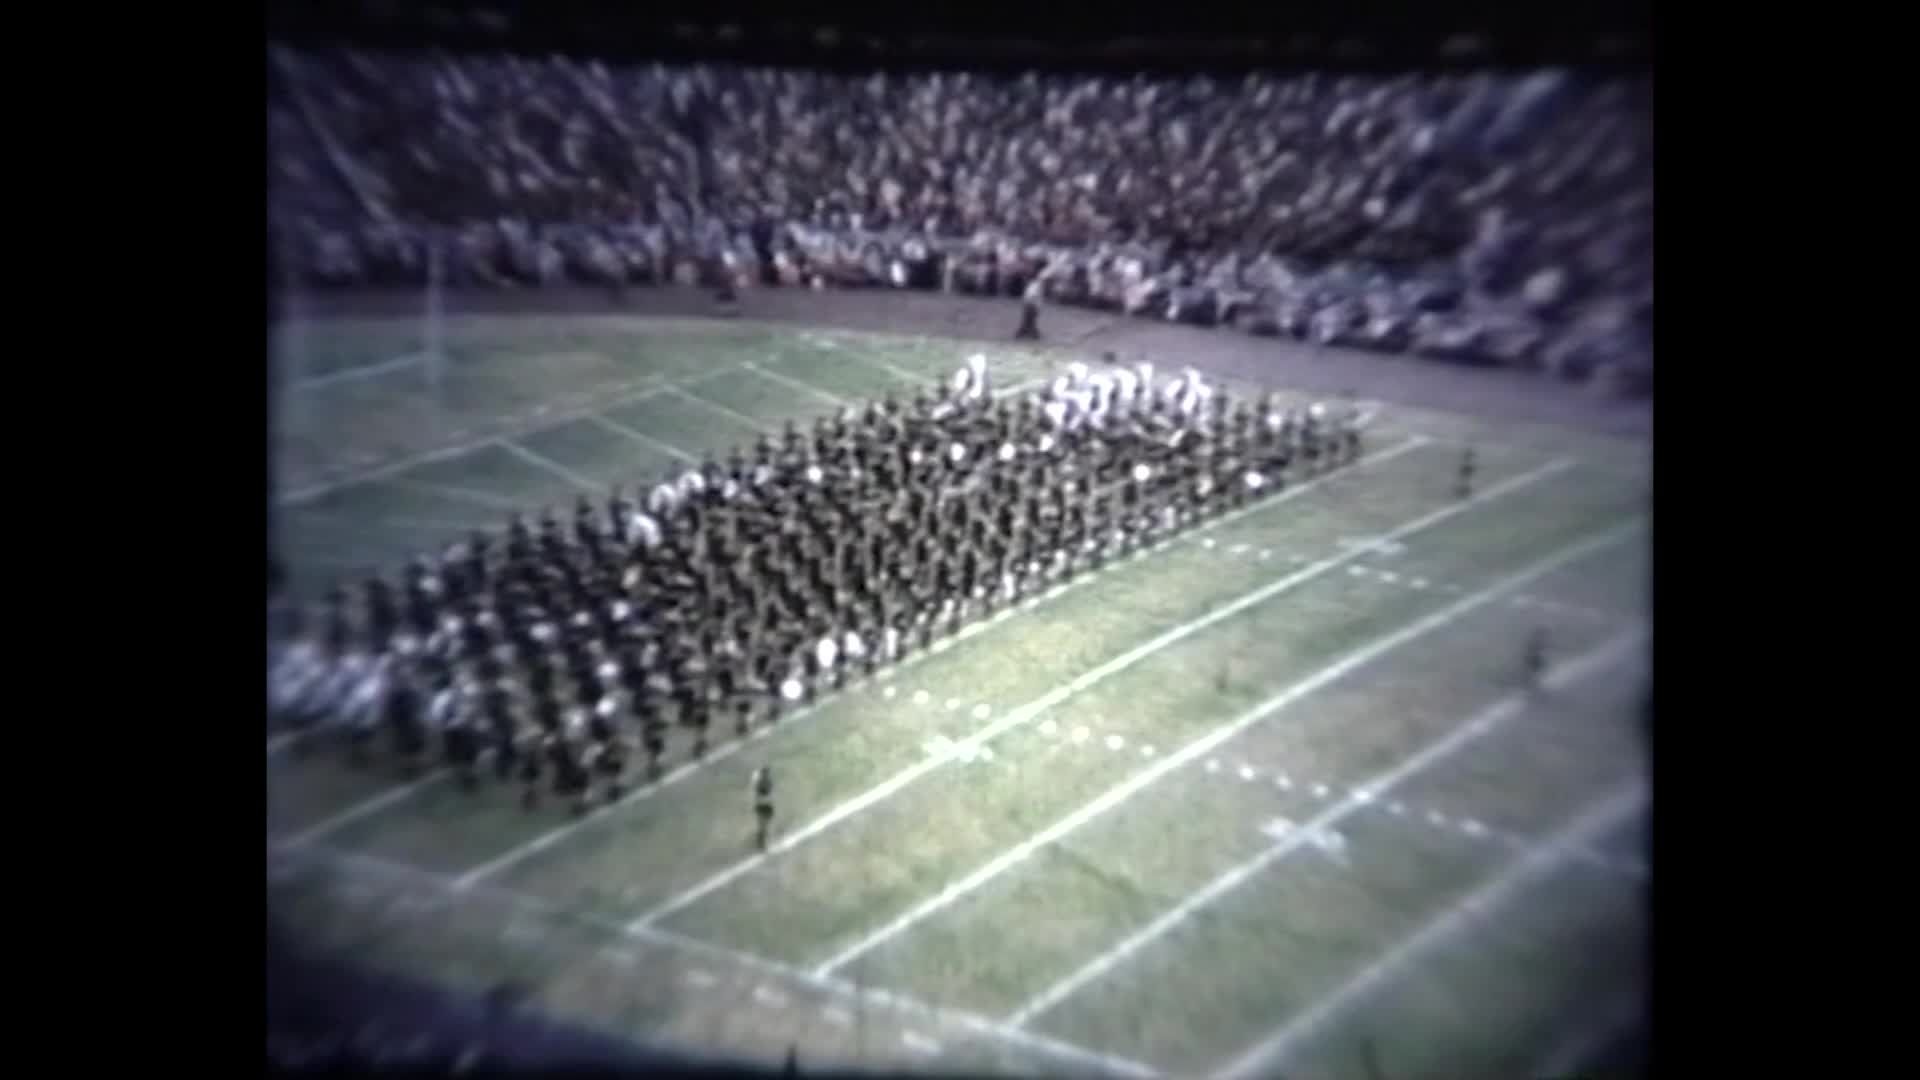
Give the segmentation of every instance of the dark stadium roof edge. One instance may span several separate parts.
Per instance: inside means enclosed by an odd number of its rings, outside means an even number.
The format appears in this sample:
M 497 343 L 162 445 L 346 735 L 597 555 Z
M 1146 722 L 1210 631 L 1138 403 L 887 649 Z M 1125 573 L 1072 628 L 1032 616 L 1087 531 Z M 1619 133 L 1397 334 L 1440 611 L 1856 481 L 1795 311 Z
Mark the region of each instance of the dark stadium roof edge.
M 1173 23 L 1170 8 L 1103 4 L 1097 24 L 1077 16 L 1056 22 L 1028 7 L 1014 13 L 1002 7 L 874 9 L 841 6 L 819 16 L 794 15 L 792 8 L 617 4 L 569 0 L 534 5 L 502 2 L 400 4 L 377 0 L 323 5 L 305 0 L 275 0 L 269 6 L 269 36 L 287 40 L 395 48 L 567 53 L 613 59 L 727 62 L 849 68 L 1073 69 L 1173 71 L 1281 68 L 1380 68 L 1580 66 L 1637 66 L 1651 60 L 1650 21 L 1644 5 L 1623 0 L 1597 0 L 1535 8 L 1522 5 L 1373 3 L 1289 5 L 1284 26 L 1238 5 L 1182 5 Z

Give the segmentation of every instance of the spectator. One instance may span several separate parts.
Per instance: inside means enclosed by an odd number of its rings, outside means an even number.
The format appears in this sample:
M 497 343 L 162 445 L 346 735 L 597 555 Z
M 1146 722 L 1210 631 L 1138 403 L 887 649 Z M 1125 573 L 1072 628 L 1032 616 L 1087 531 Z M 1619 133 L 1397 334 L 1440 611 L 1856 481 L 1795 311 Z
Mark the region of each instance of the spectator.
M 490 58 L 275 51 L 280 91 L 269 107 L 274 208 L 291 233 L 293 266 L 315 285 L 393 285 L 425 275 L 423 239 L 388 223 L 443 226 L 451 280 L 470 286 L 651 282 L 731 274 L 737 279 L 840 287 L 937 288 L 1017 296 L 1036 278 L 1050 301 L 1483 362 L 1519 362 L 1519 356 L 1617 354 L 1650 365 L 1650 345 L 1607 315 L 1645 292 L 1650 273 L 1650 87 L 1644 80 L 1589 78 L 1552 70 L 1525 75 L 1249 76 L 1239 80 L 877 74 L 867 77 L 728 67 L 613 66 L 551 58 Z M 1567 359 L 1546 366 L 1577 375 L 1586 362 Z

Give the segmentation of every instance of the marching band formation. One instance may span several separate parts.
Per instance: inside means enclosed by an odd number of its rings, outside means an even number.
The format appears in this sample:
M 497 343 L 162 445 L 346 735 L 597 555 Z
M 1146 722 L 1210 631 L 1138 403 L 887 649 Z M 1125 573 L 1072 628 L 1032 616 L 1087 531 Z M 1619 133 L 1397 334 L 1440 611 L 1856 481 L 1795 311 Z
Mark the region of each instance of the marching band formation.
M 361 763 L 381 744 L 412 775 L 438 759 L 471 789 L 487 774 L 519 786 L 530 810 L 549 792 L 584 813 L 596 799 L 617 800 L 638 776 L 657 777 L 673 743 L 696 760 L 707 752 L 716 723 L 741 736 L 855 677 L 899 660 L 980 617 L 1315 474 L 1359 459 L 1366 417 L 1355 403 L 1284 409 L 1274 397 L 1239 399 L 1190 370 L 1168 377 L 1147 364 L 1094 371 L 1076 362 L 1048 388 L 1016 396 L 995 393 L 984 357 L 975 356 L 947 382 L 906 404 L 889 398 L 768 437 L 629 497 L 616 488 L 601 506 L 582 495 L 568 527 L 549 508 L 534 525 L 515 514 L 502 537 L 476 533 L 435 557 L 417 556 L 395 583 L 376 575 L 356 587 L 336 586 L 318 612 L 278 611 L 268 688 L 275 723 L 309 729 L 302 753 L 331 734 Z M 755 797 L 762 844 L 771 807 L 771 774 Z

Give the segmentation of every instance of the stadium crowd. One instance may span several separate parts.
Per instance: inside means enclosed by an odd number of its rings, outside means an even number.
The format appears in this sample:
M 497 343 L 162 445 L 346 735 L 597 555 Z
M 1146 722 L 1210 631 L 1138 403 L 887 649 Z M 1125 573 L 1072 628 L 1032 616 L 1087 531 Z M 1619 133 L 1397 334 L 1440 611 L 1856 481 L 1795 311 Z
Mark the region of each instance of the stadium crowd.
M 649 283 L 925 288 L 1016 295 L 1329 343 L 1642 382 L 1651 371 L 1651 85 L 1644 79 L 1540 71 L 1531 74 L 1287 75 L 1184 79 L 936 74 L 851 76 L 803 71 L 702 66 L 614 66 L 563 59 L 275 51 L 269 114 L 273 198 L 291 272 L 313 285 L 377 286 L 424 282 L 431 236 L 443 280 L 458 286 L 526 287 L 567 281 L 614 286 Z
M 1091 371 L 1077 363 L 1046 390 L 996 394 L 983 358 L 976 356 L 949 381 L 909 402 L 881 401 L 828 418 L 661 480 L 631 501 L 616 489 L 603 508 L 582 495 L 570 529 L 549 512 L 535 529 L 516 516 L 503 537 L 478 534 L 409 565 L 397 583 L 382 576 L 335 590 L 316 620 L 284 610 L 268 683 L 276 720 L 339 733 L 355 758 L 368 759 L 382 742 L 410 774 L 442 763 L 474 790 L 487 772 L 520 789 L 530 811 L 550 792 L 579 812 L 622 797 L 635 776 L 657 777 L 670 750 L 699 760 L 715 727 L 741 737 L 807 700 L 922 649 L 977 619 L 1360 455 L 1364 418 L 1357 406 L 1284 408 L 1274 399 L 1236 399 L 1189 371 L 1172 378 L 1145 365 Z M 763 787 L 762 843 L 771 809 L 771 782 Z

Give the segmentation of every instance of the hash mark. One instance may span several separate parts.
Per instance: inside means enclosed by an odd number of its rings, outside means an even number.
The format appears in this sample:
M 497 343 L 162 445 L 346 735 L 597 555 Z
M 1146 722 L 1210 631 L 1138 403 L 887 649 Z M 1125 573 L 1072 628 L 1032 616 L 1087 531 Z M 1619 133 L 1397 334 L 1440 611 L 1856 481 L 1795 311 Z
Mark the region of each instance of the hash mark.
M 916 1032 L 908 1031 L 902 1034 L 902 1043 L 917 1053 L 928 1055 L 938 1054 L 941 1050 L 941 1046 L 938 1042 L 920 1035 Z

